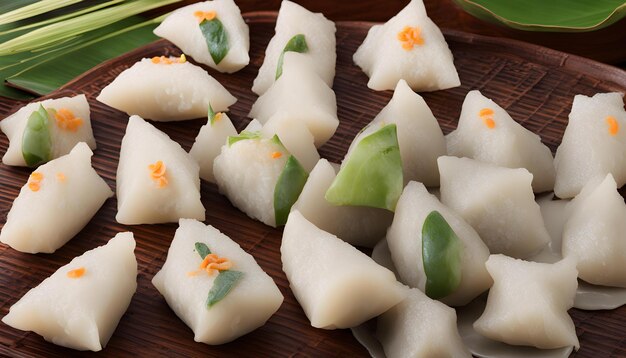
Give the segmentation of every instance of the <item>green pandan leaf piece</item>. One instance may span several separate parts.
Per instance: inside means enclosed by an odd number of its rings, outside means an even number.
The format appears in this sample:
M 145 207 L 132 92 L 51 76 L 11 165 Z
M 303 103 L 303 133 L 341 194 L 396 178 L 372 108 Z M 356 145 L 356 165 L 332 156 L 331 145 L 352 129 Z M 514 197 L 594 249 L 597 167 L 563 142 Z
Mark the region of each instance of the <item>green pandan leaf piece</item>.
M 26 127 L 23 134 L 22 141 L 22 154 L 26 164 L 30 167 L 34 167 L 40 164 L 47 162 L 51 159 L 52 151 L 52 144 L 49 126 L 49 113 L 41 104 L 38 109 L 32 112 L 27 121 Z
M 212 306 L 220 301 L 231 291 L 244 275 L 242 272 L 236 271 L 226 270 L 220 272 L 214 281 L 213 285 L 208 294 L 206 303 L 208 308 L 212 307 Z
M 274 195 L 274 205 L 276 226 L 281 226 L 286 224 L 288 216 L 292 206 L 298 198 L 308 178 L 308 173 L 294 156 L 290 155 L 283 169 L 275 186 Z
M 211 104 L 209 103 L 208 107 L 208 111 L 207 115 L 209 120 L 209 122 L 211 126 L 214 124 L 217 113 L 213 111 Z
M 287 43 L 280 55 L 278 61 L 276 73 L 276 80 L 282 75 L 283 69 L 284 54 L 287 52 L 293 52 L 304 53 L 308 52 L 308 47 L 307 43 L 303 34 L 297 34 L 290 39 Z
M 362 139 L 352 151 L 325 195 L 327 201 L 335 205 L 343 205 L 375 207 L 394 211 L 403 188 L 403 177 L 402 166 L 395 124 L 389 124 Z
M 261 137 L 261 133 L 257 131 L 248 131 L 244 130 L 236 136 L 229 136 L 228 138 L 228 142 L 229 148 L 233 144 L 237 142 L 242 140 L 253 139 L 260 139 Z
M 426 218 L 422 227 L 422 253 L 424 270 L 426 274 L 427 280 L 425 288 L 425 292 L 430 298 L 437 299 L 445 297 L 455 291 L 459 286 L 462 278 L 461 261 L 462 246 L 460 240 L 442 215 L 437 211 L 432 211 Z
M 207 255 L 211 254 L 211 251 L 206 244 L 200 242 L 196 242 L 195 245 L 195 249 L 196 251 L 203 260 Z
M 203 20 L 199 25 L 202 33 L 205 38 L 209 52 L 215 64 L 218 65 L 226 56 L 230 48 L 227 33 L 221 21 L 216 17 L 211 20 Z

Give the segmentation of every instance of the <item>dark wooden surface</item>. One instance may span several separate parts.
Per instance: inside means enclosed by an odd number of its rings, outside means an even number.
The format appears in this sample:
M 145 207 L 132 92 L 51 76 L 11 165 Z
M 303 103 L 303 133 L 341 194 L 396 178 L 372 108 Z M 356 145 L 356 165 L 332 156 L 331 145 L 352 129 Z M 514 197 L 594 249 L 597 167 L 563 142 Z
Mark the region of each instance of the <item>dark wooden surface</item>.
M 54 254 L 24 255 L 0 243 L 0 316 L 4 316 L 17 299 L 75 256 L 104 243 L 118 231 L 134 231 L 137 242 L 136 253 L 139 265 L 138 290 L 107 347 L 97 355 L 114 357 L 139 356 L 220 356 L 247 357 L 366 356 L 365 352 L 347 330 L 326 331 L 312 328 L 291 293 L 281 266 L 279 250 L 281 230 L 270 228 L 248 218 L 218 193 L 215 186 L 202 182 L 202 200 L 207 210 L 207 222 L 231 237 L 256 258 L 260 265 L 274 278 L 285 298 L 283 305 L 265 326 L 231 343 L 219 346 L 210 346 L 194 342 L 191 331 L 178 319 L 149 281 L 165 260 L 167 249 L 176 228 L 175 224 L 126 226 L 115 223 L 116 200 L 110 199 L 81 233 Z M 574 95 L 580 93 L 589 95 L 606 91 L 626 91 L 626 72 L 585 59 L 530 45 L 447 30 L 446 36 L 454 55 L 462 83 L 460 88 L 423 94 L 446 134 L 455 127 L 464 96 L 470 89 L 478 89 L 508 110 L 514 118 L 536 133 L 554 150 L 560 142 Z M 366 87 L 367 78 L 352 62 L 352 55 L 365 36 L 369 23 L 341 23 L 337 24 L 338 58 L 335 85 L 341 123 L 335 136 L 321 150 L 321 155 L 335 162 L 341 159 L 354 135 L 375 116 L 391 97 L 391 92 L 373 92 Z M 86 74 L 51 96 L 85 93 L 91 105 L 93 126 L 98 146 L 92 163 L 113 189 L 120 143 L 127 121 L 127 116 L 94 100 L 99 91 L 124 69 L 142 57 L 180 52 L 164 40 L 107 63 Z M 603 312 L 571 311 L 581 344 L 577 357 L 611 357 L 626 356 L 626 306 L 616 310 Z M 251 26 L 251 65 L 236 74 L 228 75 L 208 71 L 240 100 L 231 108 L 230 116 L 239 130 L 250 120 L 245 117 L 256 97 L 249 89 L 263 59 L 264 50 L 273 32 L 274 14 L 250 14 L 245 17 Z M 52 345 L 35 334 L 16 330 L 0 323 L 0 356 L 35 356 L 58 357 L 90 355 Z M 4 222 L 11 204 L 29 175 L 28 169 L 0 165 L 0 221 Z M 188 150 L 199 128 L 207 119 L 156 124 Z M 14 102 L 1 101 L 0 117 L 16 109 Z M 0 152 L 4 152 L 9 144 L 5 136 L 0 136 Z

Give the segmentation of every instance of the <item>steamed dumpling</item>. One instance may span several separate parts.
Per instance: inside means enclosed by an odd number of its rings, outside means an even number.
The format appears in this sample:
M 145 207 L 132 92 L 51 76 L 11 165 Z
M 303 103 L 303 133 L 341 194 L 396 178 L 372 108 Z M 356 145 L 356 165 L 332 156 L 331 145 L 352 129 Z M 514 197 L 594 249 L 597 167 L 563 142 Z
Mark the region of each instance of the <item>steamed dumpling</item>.
M 239 9 L 233 0 L 215 0 L 196 3 L 180 8 L 169 14 L 153 32 L 158 36 L 164 38 L 173 43 L 196 61 L 222 72 L 233 73 L 246 66 L 249 62 L 249 29 L 242 16 Z M 211 41 L 211 46 L 204 34 L 202 28 L 206 28 L 209 36 L 213 37 L 220 28 L 220 24 L 225 34 L 225 41 Z M 225 56 L 220 50 L 226 50 Z M 211 50 L 212 46 L 216 50 Z
M 290 154 L 277 136 L 266 138 L 259 132 L 252 132 L 242 131 L 239 136 L 228 138 L 228 143 L 222 147 L 221 152 L 215 159 L 213 169 L 217 185 L 221 193 L 228 197 L 232 204 L 251 217 L 273 227 L 284 225 L 291 207 L 296 200 L 306 181 L 308 173 L 294 156 Z
M 229 342 L 263 325 L 276 312 L 283 302 L 283 296 L 271 277 L 263 271 L 252 256 L 244 251 L 237 243 L 211 226 L 191 219 L 181 219 L 164 264 L 160 271 L 154 276 L 152 283 L 165 298 L 168 304 L 181 319 L 194 331 L 194 341 L 215 345 Z M 221 298 L 218 292 L 225 289 L 227 294 Z
M 200 178 L 215 183 L 215 178 L 213 172 L 213 166 L 215 158 L 219 155 L 222 146 L 225 145 L 226 141 L 229 136 L 236 136 L 237 132 L 232 122 L 226 113 L 219 112 L 217 113 L 210 113 L 207 123 L 202 126 L 191 148 L 189 153 L 193 159 L 197 162 L 200 168 Z
M 550 242 L 550 238 L 543 221 L 539 207 L 535 201 L 531 185 L 533 176 L 526 169 L 520 168 L 516 169 L 501 167 L 467 158 L 441 157 L 438 160 L 441 179 L 441 201 L 455 211 L 473 227 L 488 246 L 491 253 L 501 253 L 518 258 L 525 258 L 537 252 Z
M 589 181 L 578 196 L 571 203 L 569 209 L 571 213 L 563 229 L 562 253 L 564 257 L 573 259 L 576 263 L 580 278 L 592 284 L 609 286 L 626 287 L 626 205 L 623 197 L 618 193 L 616 183 L 612 175 L 608 174 L 601 182 L 594 180 Z
M 413 92 L 404 80 L 400 80 L 397 84 L 392 98 L 389 102 L 374 119 L 371 123 L 395 123 L 397 127 L 397 133 L 403 168 L 403 177 L 406 184 L 412 180 L 421 182 L 430 187 L 439 186 L 439 175 L 437 165 L 437 158 L 446 154 L 446 146 L 443 134 L 437 120 L 424 100 L 421 96 Z
M 7 216 L 7 220 L 0 233 L 0 241 L 21 252 L 36 253 L 52 253 L 62 246 L 82 230 L 105 202 L 113 193 L 109 187 L 91 166 L 92 153 L 86 143 L 78 143 L 70 153 L 42 165 L 33 172 L 15 200 Z
M 298 210 L 294 210 L 290 214 L 283 233 L 281 248 L 281 257 L 283 268 L 295 297 L 303 308 L 313 327 L 326 329 L 347 328 L 356 326 L 386 311 L 407 297 L 408 289 L 396 281 L 393 272 L 379 265 L 370 258 L 349 244 L 318 228 L 303 217 Z
M 514 345 L 525 345 L 545 349 L 550 349 L 568 346 L 580 347 L 573 321 L 567 312 L 573 306 L 577 285 L 577 273 L 574 261 L 565 259 L 554 264 L 536 263 L 515 259 L 502 255 L 492 255 L 487 262 L 487 269 L 493 278 L 494 284 L 490 290 L 486 308 L 483 314 L 474 324 L 475 330 L 488 338 Z
M 181 58 L 161 56 L 143 59 L 121 73 L 108 85 L 103 89 L 97 98 L 100 102 L 131 115 L 138 115 L 144 118 L 159 121 L 177 121 L 205 117 L 210 102 L 216 112 L 226 111 L 237 100 L 223 86 L 203 69 Z
M 315 139 L 309 130 L 305 122 L 296 120 L 292 120 L 288 117 L 278 116 L 274 116 L 259 129 L 263 136 L 268 137 L 276 135 L 280 138 L 281 142 L 289 152 L 297 158 L 307 172 L 311 171 L 320 158 L 320 156 L 315 145 Z
M 84 94 L 73 97 L 66 97 L 31 103 L 23 107 L 15 113 L 0 121 L 0 129 L 8 137 L 10 144 L 2 160 L 3 164 L 18 166 L 35 166 L 67 154 L 80 142 L 85 142 L 92 150 L 96 148 L 96 143 L 92 131 L 90 119 L 90 107 Z M 40 161 L 36 160 L 31 156 L 27 162 L 24 156 L 24 134 L 30 117 L 40 110 L 42 105 L 47 114 L 43 120 L 47 122 L 46 126 L 47 130 L 41 133 L 46 135 L 37 139 L 37 146 L 42 145 L 47 153 Z
M 110 239 L 107 244 L 86 252 L 58 270 L 34 288 L 29 291 L 11 307 L 8 314 L 1 321 L 14 328 L 26 331 L 33 331 L 54 344 L 78 350 L 100 351 L 105 347 L 130 303 L 137 286 L 137 262 L 134 254 L 135 242 L 132 232 L 118 233 L 114 238 Z
M 387 233 L 387 240 L 394 264 L 399 274 L 399 281 L 426 292 L 427 281 L 431 281 L 428 277 L 423 258 L 423 229 L 425 221 L 431 212 L 435 211 L 443 216 L 460 241 L 460 254 L 457 262 L 449 264 L 460 266 L 461 277 L 457 287 L 451 292 L 441 298 L 444 303 L 455 306 L 466 304 L 490 287 L 492 282 L 485 268 L 485 262 L 489 256 L 489 250 L 473 228 L 459 216 L 443 204 L 433 195 L 428 192 L 422 183 L 412 181 L 405 188 L 398 202 L 392 224 Z
M 464 101 L 457 129 L 446 136 L 449 155 L 460 157 L 467 157 L 505 167 L 514 168 L 526 168 L 533 176 L 532 187 L 535 192 L 551 191 L 554 187 L 555 173 L 552 154 L 549 148 L 542 143 L 539 136 L 526 129 L 518 123 L 502 108 L 491 100 L 484 97 L 479 91 L 475 90 L 469 92 Z
M 587 182 L 596 177 L 602 177 L 611 172 L 619 188 L 626 183 L 626 113 L 624 106 L 622 93 L 601 93 L 590 97 L 579 95 L 575 96 L 569 117 L 569 121 L 561 143 L 557 150 L 555 158 L 556 175 L 555 194 L 561 198 L 571 198 L 578 194 Z
M 309 221 L 322 230 L 334 235 L 353 245 L 367 247 L 372 247 L 384 237 L 393 217 L 392 213 L 383 209 L 358 206 L 336 206 L 329 203 L 325 198 L 325 194 L 336 176 L 336 171 L 326 159 L 320 159 L 310 174 L 308 179 L 302 190 L 298 199 L 293 206 L 293 210 L 297 210 Z
M 470 353 L 464 345 L 459 334 L 456 323 L 457 319 L 455 310 L 437 301 L 430 299 L 421 291 L 417 289 L 411 289 L 409 295 L 404 300 L 381 315 L 377 322 L 377 335 L 383 347 L 387 357 L 413 357 L 418 358 L 441 357 L 471 357 Z
M 296 36 L 300 35 L 306 44 L 306 49 L 303 53 L 310 58 L 313 65 L 313 69 L 328 86 L 332 86 L 335 73 L 336 49 L 335 24 L 320 13 L 313 13 L 292 1 L 283 0 L 276 21 L 275 34 L 270 41 L 266 49 L 263 63 L 253 84 L 252 91 L 260 96 L 269 89 L 277 78 L 277 70 L 279 66 L 279 59 L 289 42 Z
M 354 61 L 369 77 L 368 87 L 375 90 L 389 90 L 394 88 L 399 80 L 404 79 L 414 91 L 433 91 L 460 86 L 460 81 L 453 61 L 453 57 L 441 32 L 427 15 L 422 0 L 412 0 L 405 8 L 383 25 L 374 25 L 369 31 L 364 41 L 353 56 Z
M 287 52 L 284 57 L 283 75 L 253 104 L 249 116 L 257 119 L 264 124 L 270 121 L 284 120 L 304 122 L 314 138 L 315 144 L 318 148 L 329 140 L 335 132 L 339 124 L 337 116 L 337 105 L 334 91 L 314 71 L 314 64 L 308 56 L 293 52 Z
M 131 116 L 121 146 L 120 157 L 117 172 L 117 189 L 118 211 L 116 217 L 117 222 L 128 225 L 176 222 L 181 218 L 205 220 L 205 210 L 200 199 L 200 188 L 199 169 L 198 165 L 184 149 L 165 134 L 138 116 Z

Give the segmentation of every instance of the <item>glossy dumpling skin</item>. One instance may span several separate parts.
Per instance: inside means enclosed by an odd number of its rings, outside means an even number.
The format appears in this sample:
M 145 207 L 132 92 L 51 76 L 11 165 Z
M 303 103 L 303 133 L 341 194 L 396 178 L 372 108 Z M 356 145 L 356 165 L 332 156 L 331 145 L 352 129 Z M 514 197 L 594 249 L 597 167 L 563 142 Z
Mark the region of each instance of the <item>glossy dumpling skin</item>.
M 196 3 L 177 9 L 168 16 L 162 22 L 153 32 L 158 36 L 164 38 L 173 43 L 196 61 L 222 72 L 233 73 L 246 66 L 249 62 L 249 29 L 242 16 L 240 10 L 233 0 L 214 0 Z M 216 65 L 208 49 L 207 42 L 200 28 L 198 18 L 193 14 L 198 11 L 207 12 L 214 11 L 217 19 L 221 22 L 226 32 L 229 48 L 225 57 Z
M 244 251 L 238 244 L 213 227 L 191 219 L 181 219 L 177 230 L 168 252 L 168 256 L 161 270 L 154 276 L 152 283 L 165 298 L 172 310 L 194 331 L 194 341 L 213 345 L 227 343 L 261 326 L 276 312 L 283 302 L 283 296 L 271 277 L 263 271 L 252 256 Z M 198 268 L 203 261 L 194 248 L 197 241 L 204 244 L 215 254 L 222 258 L 227 258 L 232 264 L 231 270 L 244 273 L 224 298 L 208 307 L 207 298 L 218 274 L 214 271 L 211 275 Z
M 539 206 L 535 201 L 531 186 L 532 176 L 526 169 L 520 168 L 516 169 L 501 167 L 467 158 L 449 157 L 438 158 L 441 181 L 440 193 L 442 203 L 454 210 L 474 228 L 489 248 L 491 253 L 501 253 L 518 258 L 525 258 L 537 252 L 550 242 L 550 238 L 542 218 Z
M 281 248 L 281 257 L 283 268 L 294 294 L 310 321 L 313 327 L 327 329 L 345 328 L 354 327 L 386 311 L 400 302 L 408 295 L 408 288 L 397 282 L 393 272 L 379 265 L 369 257 L 352 246 L 333 235 L 321 230 L 304 218 L 298 210 L 292 210 L 283 233 Z
M 16 329 L 35 332 L 48 341 L 58 345 L 78 350 L 100 351 L 105 347 L 126 310 L 137 287 L 137 262 L 134 254 L 135 242 L 131 231 L 118 234 L 105 245 L 86 252 L 58 270 L 34 288 L 29 291 L 11 307 L 8 314 L 1 321 Z M 82 276 L 71 278 L 71 271 L 84 269 Z
M 335 23 L 327 19 L 320 13 L 313 13 L 292 1 L 283 0 L 276 21 L 275 34 L 270 41 L 265 52 L 264 61 L 259 70 L 258 74 L 253 83 L 252 90 L 256 94 L 261 95 L 270 88 L 276 79 L 276 74 L 279 58 L 289 40 L 299 34 L 303 34 L 308 48 L 306 54 L 314 65 L 314 70 L 328 86 L 332 86 L 335 73 L 336 52 Z
M 117 172 L 117 189 L 118 211 L 115 219 L 120 223 L 128 225 L 176 222 L 181 218 L 205 219 L 205 210 L 200 199 L 200 182 L 198 165 L 184 149 L 165 134 L 138 116 L 132 116 L 129 120 L 125 134 L 122 140 L 119 162 Z
M 533 176 L 532 187 L 535 192 L 551 191 L 554 187 L 555 173 L 552 154 L 549 148 L 542 143 L 539 136 L 526 129 L 518 123 L 502 108 L 490 99 L 483 96 L 477 89 L 469 92 L 464 101 L 457 129 L 446 136 L 449 155 L 460 157 L 467 157 L 505 167 L 514 168 L 526 168 Z
M 321 146 L 331 138 L 339 124 L 337 116 L 337 105 L 334 91 L 314 71 L 314 64 L 308 56 L 294 52 L 287 52 L 284 57 L 283 74 L 252 106 L 249 117 L 255 118 L 264 124 L 273 121 L 285 120 L 292 121 L 299 121 L 304 123 L 313 136 L 316 147 Z
M 15 113 L 0 121 L 0 129 L 8 138 L 10 142 L 7 151 L 2 158 L 2 162 L 7 165 L 20 166 L 27 166 L 22 153 L 22 140 L 28 119 L 32 112 L 36 111 L 41 104 L 45 109 L 58 111 L 64 109 L 71 111 L 75 118 L 81 119 L 80 123 L 75 130 L 64 129 L 53 114 L 49 113 L 48 122 L 51 135 L 51 158 L 54 159 L 67 154 L 80 142 L 85 142 L 93 151 L 96 147 L 96 142 L 93 135 L 90 119 L 90 109 L 85 95 L 80 95 L 73 97 L 66 97 L 55 99 L 50 99 L 39 102 L 31 103 L 23 107 Z
M 437 166 L 437 158 L 446 154 L 446 146 L 443 134 L 436 119 L 423 98 L 412 90 L 404 80 L 400 80 L 396 86 L 392 99 L 375 118 L 371 123 L 395 123 L 397 127 L 397 132 L 403 167 L 403 177 L 406 184 L 411 180 L 419 181 L 430 187 L 439 187 L 439 174 Z
M 372 247 L 384 236 L 393 218 L 393 213 L 383 209 L 355 206 L 336 206 L 329 203 L 325 198 L 325 194 L 336 177 L 336 169 L 325 159 L 320 159 L 312 171 L 297 201 L 293 206 L 291 210 L 297 210 L 309 221 L 322 230 L 332 234 L 353 245 L 367 247 Z
M 515 259 L 502 255 L 491 255 L 487 263 L 487 269 L 493 278 L 494 284 L 490 290 L 486 308 L 483 314 L 474 324 L 475 330 L 488 338 L 514 345 L 523 345 L 546 349 L 574 346 L 578 350 L 579 344 L 574 324 L 567 312 L 573 305 L 577 286 L 577 273 L 574 260 L 565 259 L 553 264 L 537 263 Z
M 430 299 L 421 291 L 417 289 L 411 289 L 409 295 L 400 303 L 379 316 L 377 323 L 377 336 L 383 347 L 387 357 L 414 357 L 418 358 L 439 357 L 471 357 L 470 353 L 464 345 L 459 334 L 456 323 L 457 319 L 455 310 L 437 301 Z
M 374 25 L 369 31 L 364 41 L 353 56 L 354 61 L 369 77 L 368 87 L 375 90 L 389 90 L 394 88 L 400 79 L 404 79 L 414 91 L 434 91 L 460 86 L 460 81 L 453 61 L 453 57 L 439 28 L 428 18 L 422 0 L 412 0 L 405 8 L 383 25 Z M 404 42 L 400 40 L 401 34 L 407 26 L 412 28 L 418 27 L 419 34 L 414 42 Z M 407 43 L 407 50 L 402 46 Z
M 226 113 L 219 112 L 213 120 L 209 119 L 207 123 L 200 130 L 189 153 L 193 159 L 197 162 L 200 168 L 200 178 L 215 184 L 215 178 L 213 172 L 213 165 L 215 158 L 219 155 L 221 148 L 225 144 L 228 137 L 237 135 L 237 132 L 232 122 Z
M 475 230 L 458 215 L 444 205 L 433 195 L 428 192 L 422 183 L 412 181 L 405 187 L 396 207 L 396 211 L 391 225 L 387 233 L 387 240 L 394 264 L 399 274 L 399 280 L 408 285 L 424 291 L 427 277 L 424 268 L 422 253 L 422 230 L 425 219 L 433 211 L 438 211 L 445 219 L 462 243 L 461 263 L 462 277 L 458 288 L 441 300 L 448 305 L 457 306 L 466 304 L 490 287 L 492 283 L 491 279 L 485 268 L 485 263 L 489 256 L 489 250 Z
M 555 156 L 556 180 L 554 191 L 559 198 L 571 198 L 578 194 L 589 180 L 611 173 L 619 188 L 626 183 L 626 111 L 624 110 L 623 93 L 600 93 L 590 97 L 579 95 L 575 96 L 569 116 L 569 121 Z
M 571 213 L 564 227 L 563 232 L 562 252 L 564 257 L 571 258 L 576 262 L 580 278 L 592 284 L 608 286 L 626 287 L 626 205 L 623 198 L 619 193 L 613 175 L 609 174 L 602 180 L 591 180 L 571 203 L 569 209 Z
M 103 88 L 96 100 L 130 115 L 138 115 L 144 118 L 159 121 L 177 121 L 205 117 L 210 100 L 214 110 L 218 112 L 227 110 L 237 100 L 221 84 L 200 67 L 176 57 L 170 57 L 169 59 L 163 58 L 155 60 L 144 58 L 118 75 L 110 84 Z
M 105 202 L 113 193 L 106 183 L 91 166 L 92 153 L 86 143 L 79 143 L 70 153 L 40 166 L 30 177 L 15 200 L 7 216 L 7 220 L 0 233 L 0 241 L 21 252 L 34 253 L 53 253 L 82 230 Z

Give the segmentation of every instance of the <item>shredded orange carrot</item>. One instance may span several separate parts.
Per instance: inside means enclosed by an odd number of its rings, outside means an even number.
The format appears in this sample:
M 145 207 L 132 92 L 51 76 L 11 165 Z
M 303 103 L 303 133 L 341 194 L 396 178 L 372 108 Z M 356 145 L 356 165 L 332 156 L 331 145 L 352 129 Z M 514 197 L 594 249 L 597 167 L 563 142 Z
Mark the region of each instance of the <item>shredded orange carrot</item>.
M 216 113 L 214 117 L 214 121 L 218 121 L 222 119 L 223 113 L 221 112 L 217 112 L 219 113 Z
M 71 270 L 67 272 L 67 277 L 72 278 L 79 278 L 83 276 L 85 274 L 86 270 L 84 267 L 79 267 L 79 268 Z
M 66 177 L 63 172 L 58 172 L 56 175 L 56 179 L 60 182 L 65 182 L 66 178 Z
M 165 176 L 166 172 L 166 165 L 160 160 L 155 163 L 148 166 L 150 173 L 151 178 L 156 182 L 158 188 L 163 188 L 168 184 L 168 180 Z
M 209 275 L 213 274 L 214 270 L 220 271 L 229 270 L 232 266 L 232 262 L 228 259 L 224 257 L 220 257 L 216 254 L 208 254 L 200 264 L 199 271 L 206 271 Z
M 483 121 L 486 126 L 490 129 L 494 129 L 496 124 L 493 118 L 494 111 L 492 109 L 488 108 L 484 108 L 479 111 L 479 116 Z
M 412 50 L 414 46 L 419 45 L 424 45 L 424 40 L 421 35 L 421 30 L 418 26 L 414 27 L 406 26 L 397 34 L 397 38 L 401 43 L 403 49 L 408 51 Z
M 162 64 L 169 65 L 174 63 L 169 57 L 163 56 L 156 56 L 158 57 L 154 57 L 151 59 L 152 63 L 157 64 Z M 180 58 L 178 62 L 182 62 L 180 60 Z
M 610 135 L 613 136 L 617 135 L 617 134 L 619 131 L 619 124 L 616 119 L 616 118 L 612 116 L 608 116 L 607 118 L 606 116 L 606 122 L 608 126 L 608 130 Z
M 28 185 L 29 189 L 34 192 L 36 192 L 40 190 L 41 185 L 41 181 L 43 181 L 44 177 L 42 173 L 38 172 L 34 172 L 29 176 Z
M 200 23 L 205 20 L 209 21 L 213 20 L 216 16 L 217 15 L 215 11 L 206 11 L 208 12 L 202 11 L 197 11 L 193 13 L 195 14 L 194 15 L 197 19 L 199 23 Z
M 83 123 L 83 119 L 75 117 L 74 113 L 70 110 L 65 108 L 60 108 L 62 109 L 57 110 L 55 114 L 56 123 L 59 128 L 73 132 L 76 132 Z
M 282 153 L 278 151 L 274 151 L 276 152 L 272 152 L 271 156 L 273 159 L 277 159 L 281 157 L 282 157 Z

